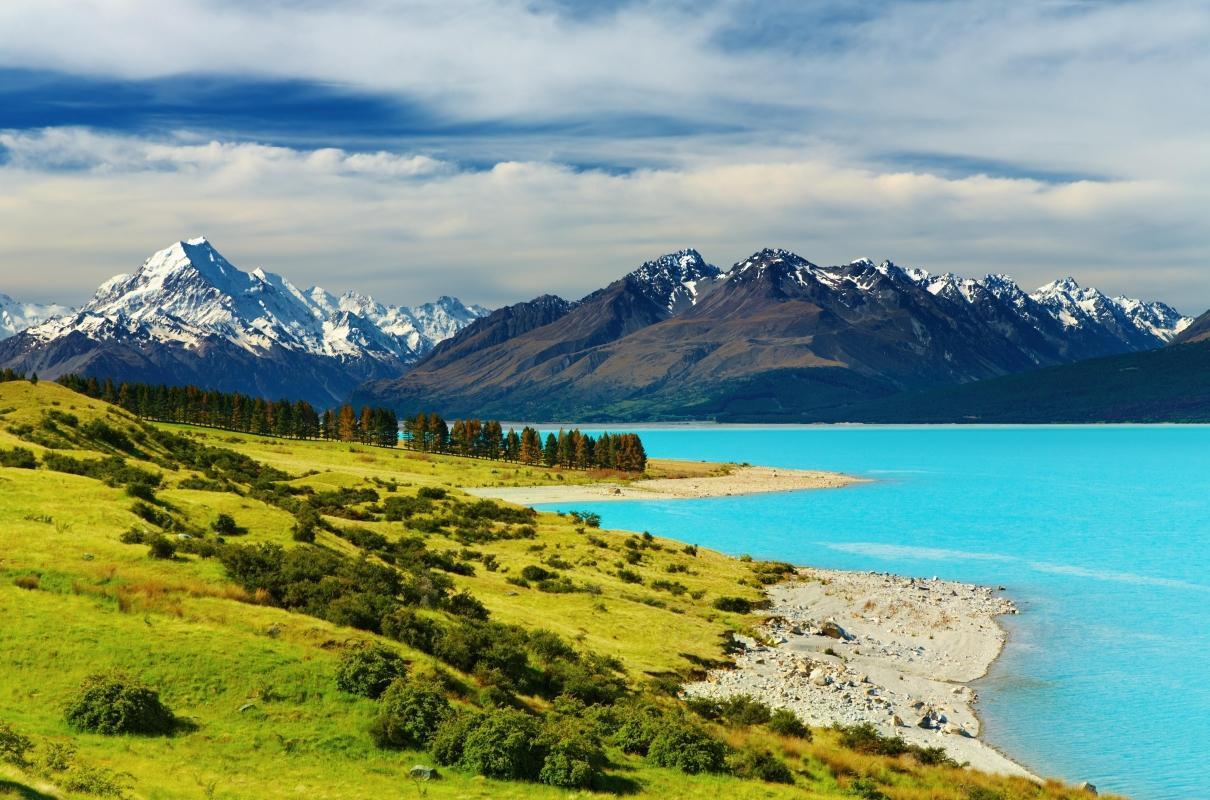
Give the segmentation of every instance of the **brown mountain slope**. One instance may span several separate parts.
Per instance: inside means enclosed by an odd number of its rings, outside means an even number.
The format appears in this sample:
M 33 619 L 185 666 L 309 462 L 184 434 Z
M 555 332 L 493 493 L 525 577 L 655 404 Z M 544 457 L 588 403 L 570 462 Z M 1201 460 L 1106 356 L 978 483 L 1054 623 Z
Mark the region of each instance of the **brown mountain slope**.
M 1195 319 L 1193 323 L 1183 331 L 1173 340 L 1172 344 L 1187 344 L 1207 341 L 1210 340 L 1210 311 L 1207 311 Z
M 930 293 L 893 265 L 858 262 L 841 267 L 820 268 L 785 250 L 763 250 L 712 281 L 694 304 L 675 316 L 645 295 L 646 284 L 633 274 L 592 295 L 557 321 L 457 359 L 432 358 L 399 379 L 365 386 L 355 400 L 389 403 L 402 411 L 438 407 L 448 414 L 492 414 L 515 418 L 580 418 L 713 416 L 739 404 L 808 411 L 909 390 L 1000 375 L 1056 361 L 1028 350 L 996 331 L 968 304 L 957 304 Z

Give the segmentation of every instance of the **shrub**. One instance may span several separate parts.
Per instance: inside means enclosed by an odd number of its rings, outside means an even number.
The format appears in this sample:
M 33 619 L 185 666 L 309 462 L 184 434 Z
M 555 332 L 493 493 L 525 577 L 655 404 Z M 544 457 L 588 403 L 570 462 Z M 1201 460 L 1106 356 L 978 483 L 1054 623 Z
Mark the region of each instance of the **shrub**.
M 145 541 L 149 546 L 149 557 L 161 560 L 169 560 L 174 558 L 176 553 L 176 544 L 171 540 L 158 532 L 149 536 L 145 537 Z
M 381 697 L 379 715 L 371 726 L 370 734 L 376 746 L 383 748 L 418 748 L 428 745 L 441 725 L 451 713 L 451 708 L 440 686 L 431 682 L 415 682 L 395 680 Z
M 212 524 L 212 529 L 216 534 L 223 535 L 233 535 L 239 532 L 239 529 L 234 518 L 230 514 L 224 513 L 219 513 Z
M 314 543 L 316 539 L 316 529 L 322 524 L 318 513 L 311 506 L 301 506 L 296 515 L 296 520 L 292 529 L 292 540 L 303 543 Z
M 712 698 L 700 697 L 690 697 L 684 700 L 686 706 L 692 711 L 705 719 L 713 721 L 717 720 L 722 716 L 723 710 L 723 703 Z
M 458 710 L 447 716 L 438 726 L 431 739 L 430 752 L 436 762 L 444 766 L 455 766 L 462 762 L 465 743 L 468 737 L 484 720 L 484 715 L 480 712 L 468 710 Z
M 141 500 L 136 500 L 131 509 L 132 513 L 149 523 L 166 530 L 171 530 L 175 525 L 173 518 L 167 513 Z
M 811 741 L 811 731 L 794 712 L 784 708 L 773 711 L 767 725 L 771 731 L 780 735 L 796 737 Z
M 722 717 L 730 725 L 739 727 L 763 724 L 769 722 L 771 718 L 771 710 L 766 704 L 748 695 L 735 695 L 722 703 Z
M 417 497 L 422 499 L 435 500 L 442 500 L 446 498 L 448 492 L 444 489 L 439 487 L 420 487 L 417 492 Z
M 537 582 L 552 579 L 558 577 L 556 573 L 537 565 L 528 565 L 521 569 L 521 576 L 524 580 Z
M 0 762 L 4 762 L 18 766 L 25 766 L 28 762 L 26 755 L 33 747 L 32 741 L 27 737 L 17 732 L 8 724 L 0 722 Z
M 716 599 L 713 604 L 714 608 L 721 611 L 745 614 L 750 613 L 752 609 L 752 602 L 744 598 L 729 596 L 723 596 Z
M 398 653 L 380 646 L 353 646 L 345 649 L 338 664 L 336 674 L 336 684 L 341 691 L 372 698 L 377 698 L 398 678 L 404 677 L 407 667 Z
M 156 692 L 119 674 L 98 674 L 87 677 L 67 707 L 65 717 L 69 726 L 76 730 L 110 735 L 121 734 L 162 735 L 171 733 L 177 725 L 173 714 L 160 700 Z
M 619 714 L 618 724 L 611 738 L 613 743 L 626 753 L 634 755 L 647 755 L 652 742 L 663 726 L 664 716 L 657 707 L 650 705 L 635 705 L 622 709 Z
M 489 616 L 489 612 L 484 604 L 467 591 L 464 590 L 447 598 L 445 602 L 445 607 L 448 612 L 457 616 L 477 620 L 486 620 Z
M 689 774 L 723 771 L 727 749 L 725 745 L 700 728 L 686 722 L 672 722 L 662 727 L 651 741 L 647 756 L 650 761 L 658 766 L 678 769 Z
M 760 780 L 768 782 L 789 784 L 794 782 L 793 774 L 786 764 L 767 750 L 750 747 L 746 747 L 727 757 L 726 762 L 730 772 L 739 778 Z
M 542 783 L 566 788 L 585 789 L 597 786 L 604 774 L 603 769 L 607 760 L 598 740 L 584 731 L 584 720 L 574 717 L 546 723 L 537 742 L 546 752 L 537 778 Z
M 33 452 L 26 448 L 20 447 L 16 447 L 8 450 L 0 449 L 0 467 L 5 467 L 27 469 L 34 469 L 37 465 L 37 461 Z
M 415 610 L 408 608 L 398 608 L 381 618 L 381 628 L 384 635 L 427 653 L 433 652 L 435 642 L 441 635 L 440 626 L 433 620 L 426 617 L 419 616 Z
M 633 583 L 637 584 L 642 583 L 642 576 L 637 572 L 625 569 L 620 569 L 617 573 L 618 578 L 627 583 Z
M 155 493 L 155 487 L 146 483 L 138 482 L 127 484 L 125 488 L 125 493 L 129 496 L 150 502 L 155 502 L 156 498 Z
M 481 722 L 470 731 L 465 739 L 460 765 L 486 777 L 509 780 L 532 780 L 538 777 L 543 765 L 545 756 L 544 748 L 538 742 L 538 725 L 532 717 L 513 709 L 496 709 L 482 718 Z

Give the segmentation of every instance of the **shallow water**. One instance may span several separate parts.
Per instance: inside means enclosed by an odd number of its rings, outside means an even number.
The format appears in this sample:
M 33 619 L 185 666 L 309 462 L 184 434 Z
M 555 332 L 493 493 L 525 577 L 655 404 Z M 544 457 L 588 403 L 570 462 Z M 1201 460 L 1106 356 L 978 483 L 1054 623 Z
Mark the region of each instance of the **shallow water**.
M 979 688 L 986 740 L 1037 772 L 1148 800 L 1210 797 L 1210 427 L 1102 427 L 758 427 L 647 429 L 641 432 L 649 455 L 843 471 L 876 479 L 873 483 L 843 489 L 701 500 L 579 503 L 556 507 L 597 511 L 606 527 L 652 532 L 732 553 L 827 567 L 887 571 L 1005 586 L 1023 613 L 1005 619 L 1011 641 Z

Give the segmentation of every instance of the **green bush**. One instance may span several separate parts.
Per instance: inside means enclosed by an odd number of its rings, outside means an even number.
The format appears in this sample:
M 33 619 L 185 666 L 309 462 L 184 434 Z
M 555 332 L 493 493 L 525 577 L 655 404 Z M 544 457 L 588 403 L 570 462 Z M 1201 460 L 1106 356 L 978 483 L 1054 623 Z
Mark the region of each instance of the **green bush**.
M 176 544 L 171 540 L 162 534 L 155 533 L 144 537 L 145 543 L 149 545 L 149 557 L 161 560 L 169 560 L 174 558 L 176 553 Z
M 763 724 L 770 721 L 772 714 L 770 708 L 764 703 L 748 695 L 741 694 L 729 698 L 721 704 L 721 716 L 729 725 L 740 727 Z
M 440 686 L 432 682 L 420 682 L 395 680 L 381 697 L 379 715 L 371 726 L 370 733 L 375 745 L 381 748 L 420 748 L 430 744 L 441 724 L 451 715 L 451 708 Z
M 446 498 L 448 492 L 444 489 L 439 487 L 421 487 L 417 492 L 417 497 L 422 499 L 433 500 L 442 500 Z
M 463 709 L 454 712 L 446 717 L 438 726 L 432 737 L 430 744 L 430 753 L 438 764 L 445 766 L 455 766 L 462 762 L 465 743 L 468 737 L 484 720 L 484 715 L 480 712 Z
M 577 718 L 566 718 L 549 722 L 543 727 L 537 743 L 546 751 L 538 777 L 541 783 L 567 788 L 584 789 L 597 787 L 604 775 L 605 755 L 598 739 L 584 731 L 583 719 Z
M 784 708 L 773 711 L 767 725 L 771 731 L 780 735 L 796 737 L 811 741 L 811 731 L 794 712 Z
M 528 565 L 523 567 L 520 574 L 524 580 L 537 582 L 552 579 L 558 577 L 557 573 L 548 570 L 538 565 Z
M 33 742 L 27 737 L 17 732 L 7 723 L 0 723 L 0 761 L 18 766 L 24 766 L 28 763 L 27 754 L 33 747 Z
M 728 756 L 726 760 L 728 770 L 737 777 L 768 782 L 790 784 L 794 782 L 793 774 L 786 764 L 767 750 L 750 747 L 746 747 Z
M 538 741 L 538 725 L 532 717 L 513 709 L 496 709 L 485 716 L 468 734 L 463 745 L 462 757 L 459 763 L 464 767 L 486 777 L 507 780 L 534 780 L 539 776 L 546 754 Z
M 647 755 L 652 742 L 664 724 L 664 716 L 658 708 L 652 705 L 643 704 L 625 707 L 619 710 L 618 723 L 611 738 L 613 744 L 626 753 L 634 755 Z
M 212 524 L 212 529 L 216 534 L 223 535 L 233 535 L 239 532 L 239 529 L 234 518 L 230 514 L 224 513 L 219 513 Z
M 336 684 L 341 691 L 372 698 L 378 698 L 395 680 L 404 676 L 406 672 L 406 664 L 397 653 L 382 646 L 349 646 L 342 654 L 336 670 Z
M 724 770 L 727 747 L 707 732 L 689 723 L 670 721 L 659 730 L 651 741 L 647 755 L 648 759 L 657 766 L 676 769 L 689 774 L 705 772 L 718 772 Z
M 752 602 L 744 598 L 729 596 L 724 596 L 716 599 L 713 604 L 714 608 L 721 611 L 745 614 L 750 613 L 752 609 Z
M 37 461 L 33 452 L 26 448 L 20 447 L 16 447 L 11 449 L 0 449 L 0 467 L 5 467 L 27 469 L 34 469 L 37 465 Z
M 98 674 L 87 677 L 66 709 L 65 718 L 69 726 L 76 730 L 110 735 L 119 734 L 164 735 L 173 732 L 177 723 L 175 716 L 160 700 L 156 692 L 119 674 Z

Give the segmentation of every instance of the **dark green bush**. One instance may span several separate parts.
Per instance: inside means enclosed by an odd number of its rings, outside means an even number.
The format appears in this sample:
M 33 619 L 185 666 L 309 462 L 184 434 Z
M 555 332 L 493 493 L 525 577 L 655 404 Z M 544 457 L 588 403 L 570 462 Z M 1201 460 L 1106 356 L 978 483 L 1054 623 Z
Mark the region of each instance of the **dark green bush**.
M 33 452 L 27 448 L 19 447 L 15 447 L 11 449 L 0 449 L 0 467 L 18 468 L 25 469 L 34 469 L 37 465 L 37 461 Z
M 648 759 L 657 766 L 678 769 L 685 773 L 718 772 L 724 769 L 727 749 L 724 743 L 712 737 L 709 733 L 690 723 L 668 720 L 651 741 L 647 755 Z
M 337 667 L 336 676 L 336 684 L 341 691 L 372 698 L 377 698 L 398 678 L 404 677 L 406 670 L 406 664 L 399 654 L 384 647 L 374 645 L 350 646 L 343 652 Z
M 752 602 L 742 597 L 723 596 L 716 599 L 713 604 L 714 608 L 721 611 L 745 614 L 750 613 L 752 609 Z
M 156 692 L 119 674 L 99 674 L 88 677 L 68 705 L 65 714 L 68 725 L 76 730 L 110 735 L 121 734 L 166 735 L 176 728 L 176 720 L 173 714 L 160 700 Z
M 520 574 L 523 579 L 527 581 L 533 581 L 535 582 L 552 579 L 557 577 L 557 573 L 548 570 L 538 565 L 528 565 L 523 567 Z
M 441 725 L 451 715 L 451 708 L 441 687 L 435 682 L 395 680 L 381 697 L 378 716 L 371 727 L 370 734 L 376 746 L 383 748 L 421 748 L 428 745 Z
M 423 652 L 432 654 L 436 640 L 442 635 L 441 627 L 432 619 L 421 616 L 413 609 L 402 607 L 395 609 L 381 619 L 381 628 L 383 635 L 404 643 Z
M 27 754 L 33 747 L 33 742 L 27 737 L 17 732 L 9 724 L 0 722 L 0 761 L 18 766 L 24 766 L 28 763 Z
M 872 723 L 864 722 L 856 725 L 839 727 L 840 735 L 839 742 L 843 747 L 867 754 L 887 756 L 897 756 L 909 752 L 912 747 L 900 736 L 886 736 L 880 733 Z
M 652 742 L 664 725 L 665 717 L 657 707 L 647 704 L 636 704 L 619 709 L 617 724 L 611 737 L 611 741 L 624 752 L 633 755 L 647 755 Z
M 618 578 L 627 583 L 642 584 L 642 576 L 638 573 L 634 571 L 625 569 L 620 569 L 617 573 Z
M 766 782 L 790 784 L 794 782 L 793 774 L 787 765 L 767 750 L 750 747 L 746 747 L 728 756 L 726 760 L 728 770 L 734 775 L 744 779 L 761 780 Z
M 545 757 L 545 749 L 538 741 L 538 725 L 532 717 L 512 709 L 498 708 L 485 715 L 480 723 L 469 732 L 465 740 L 460 765 L 486 777 L 507 780 L 535 780 L 541 771 Z
M 417 497 L 422 499 L 435 500 L 442 500 L 446 498 L 447 492 L 444 488 L 436 487 L 420 487 L 417 492 Z
M 585 789 L 597 787 L 604 776 L 605 754 L 598 739 L 584 730 L 585 726 L 580 718 L 566 718 L 549 721 L 544 725 L 537 743 L 546 751 L 537 779 L 542 783 L 566 788 Z
M 438 764 L 445 766 L 455 766 L 462 762 L 465 743 L 468 737 L 484 720 L 484 715 L 476 711 L 462 709 L 454 712 L 445 718 L 438 726 L 430 742 L 430 753 Z
M 722 702 L 721 706 L 722 718 L 730 725 L 740 727 L 763 724 L 770 721 L 772 713 L 769 707 L 764 703 L 748 695 L 735 695 Z
M 225 536 L 238 534 L 239 530 L 235 520 L 230 514 L 224 513 L 219 513 L 212 524 L 212 530 L 217 534 Z
M 171 540 L 162 534 L 155 533 L 144 537 L 144 541 L 149 547 L 148 556 L 154 559 L 169 560 L 175 557 L 177 548 L 176 544 Z
M 809 729 L 794 712 L 784 708 L 773 711 L 767 725 L 771 731 L 780 735 L 797 737 L 810 741 L 812 737 Z

